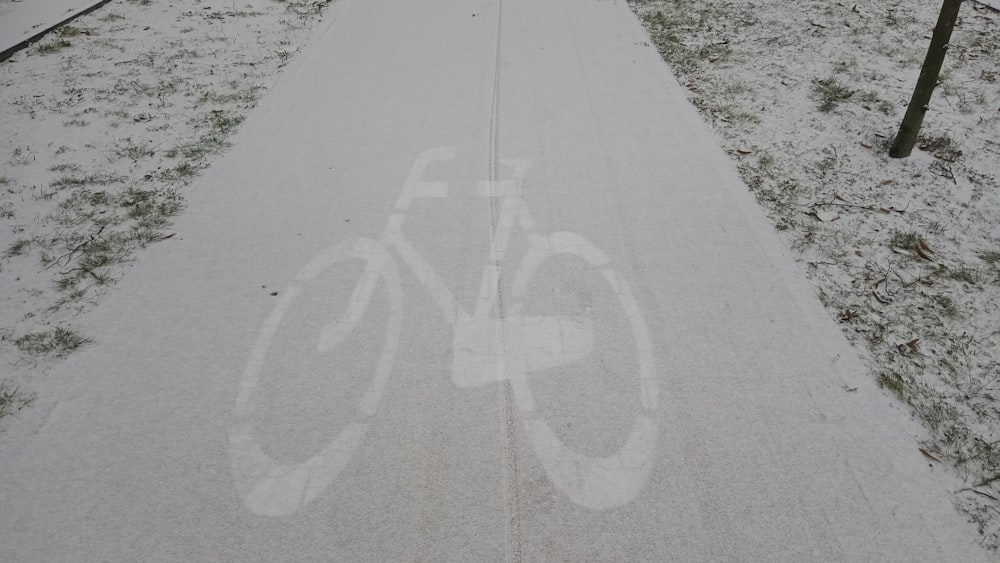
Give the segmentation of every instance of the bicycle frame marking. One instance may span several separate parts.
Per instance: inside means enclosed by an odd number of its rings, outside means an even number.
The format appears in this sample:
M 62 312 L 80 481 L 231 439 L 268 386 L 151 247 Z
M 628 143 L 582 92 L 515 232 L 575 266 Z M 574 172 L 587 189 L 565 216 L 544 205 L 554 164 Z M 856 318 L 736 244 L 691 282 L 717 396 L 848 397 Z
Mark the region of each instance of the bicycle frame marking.
M 500 161 L 514 170 L 511 180 L 478 182 L 477 196 L 503 198 L 497 225 L 491 237 L 490 258 L 484 270 L 474 310 L 470 315 L 458 302 L 444 282 L 404 236 L 402 230 L 411 202 L 417 198 L 442 198 L 448 195 L 449 183 L 442 181 L 425 181 L 421 179 L 429 164 L 455 158 L 454 147 L 437 147 L 423 152 L 415 162 L 379 241 L 387 248 L 393 249 L 427 289 L 436 305 L 454 329 L 454 354 L 452 380 L 458 387 L 475 387 L 503 381 L 511 372 L 536 371 L 582 359 L 593 345 L 592 326 L 586 317 L 556 317 L 537 321 L 531 326 L 507 326 L 518 332 L 529 331 L 536 335 L 559 334 L 559 341 L 545 346 L 536 339 L 530 348 L 506 346 L 494 335 L 505 328 L 498 325 L 512 320 L 490 318 L 496 304 L 502 263 L 516 219 L 531 246 L 550 246 L 550 242 L 535 231 L 535 224 L 520 194 L 520 187 L 530 163 L 524 159 L 507 159 Z M 378 282 L 377 276 L 365 276 L 356 289 L 348 315 L 349 322 L 336 321 L 324 331 L 319 348 L 322 352 L 336 346 L 360 318 Z M 534 410 L 534 402 L 524 377 L 516 377 L 511 382 L 523 410 Z M 551 251 L 581 254 L 578 249 L 563 247 Z M 507 369 L 506 363 L 512 359 L 520 365 L 512 370 Z M 607 262 L 606 257 L 597 258 L 603 267 Z
M 403 304 L 398 273 L 389 249 L 393 249 L 424 286 L 453 329 L 452 381 L 459 387 L 472 387 L 509 380 L 528 437 L 552 482 L 576 503 L 593 509 L 604 509 L 623 505 L 636 497 L 651 469 L 658 428 L 658 395 L 651 340 L 629 287 L 611 267 L 607 256 L 583 238 L 570 232 L 540 235 L 520 191 L 530 162 L 525 159 L 500 160 L 514 170 L 511 179 L 478 182 L 476 193 L 481 197 L 502 198 L 499 214 L 491 231 L 490 250 L 473 312 L 468 314 L 430 265 L 406 239 L 401 230 L 413 199 L 448 197 L 449 182 L 422 180 L 429 163 L 455 159 L 454 147 L 438 147 L 423 151 L 414 163 L 379 240 L 359 239 L 348 249 L 336 244 L 312 260 L 295 278 L 295 283 L 284 293 L 263 327 L 244 371 L 234 411 L 236 422 L 230 437 L 234 474 L 246 506 L 259 515 L 289 515 L 317 497 L 338 476 L 360 446 L 370 417 L 376 413 L 388 381 L 399 342 Z M 300 464 L 282 464 L 269 457 L 254 439 L 246 419 L 253 411 L 253 398 L 268 347 L 283 318 L 301 289 L 336 262 L 359 257 L 367 263 L 343 316 L 322 329 L 316 348 L 323 353 L 341 344 L 362 319 L 381 277 L 385 280 L 390 307 L 386 341 L 376 364 L 372 383 L 356 404 L 361 420 L 353 422 L 319 453 Z M 639 358 L 639 383 L 642 409 L 624 446 L 615 455 L 597 459 L 568 449 L 537 412 L 527 374 L 583 360 L 594 346 L 593 324 L 587 315 L 523 317 L 517 297 L 523 294 L 537 267 L 554 254 L 574 254 L 600 272 L 617 296 L 632 329 Z M 504 316 L 492 317 L 501 289 L 502 265 L 515 222 L 524 232 L 530 248 L 513 279 L 511 292 L 516 299 Z

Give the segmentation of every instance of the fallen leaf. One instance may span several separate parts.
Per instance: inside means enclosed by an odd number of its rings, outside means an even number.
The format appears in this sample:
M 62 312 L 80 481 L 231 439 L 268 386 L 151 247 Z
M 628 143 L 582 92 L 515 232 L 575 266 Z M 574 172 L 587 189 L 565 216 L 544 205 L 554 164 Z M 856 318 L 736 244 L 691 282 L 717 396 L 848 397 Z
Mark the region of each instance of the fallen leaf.
M 873 145 L 866 143 L 860 143 L 863 148 L 869 149 L 873 148 Z
M 845 202 L 848 201 L 839 195 L 839 194 L 835 193 L 834 196 L 834 200 L 843 201 L 841 202 Z
M 752 153 L 752 151 L 740 148 L 741 149 L 736 149 L 736 152 L 741 155 L 748 155 Z
M 918 244 L 914 245 L 914 250 L 919 257 L 925 260 L 930 261 L 934 260 L 928 255 L 934 252 L 923 242 L 919 242 Z
M 880 208 L 879 211 L 884 214 L 891 214 L 892 211 L 889 209 L 884 208 Z
M 918 448 L 921 454 L 928 459 L 935 462 L 941 463 L 941 460 L 939 459 L 923 448 Z
M 881 185 L 885 186 L 893 183 L 893 180 L 889 179 L 887 179 L 882 181 L 881 180 Z

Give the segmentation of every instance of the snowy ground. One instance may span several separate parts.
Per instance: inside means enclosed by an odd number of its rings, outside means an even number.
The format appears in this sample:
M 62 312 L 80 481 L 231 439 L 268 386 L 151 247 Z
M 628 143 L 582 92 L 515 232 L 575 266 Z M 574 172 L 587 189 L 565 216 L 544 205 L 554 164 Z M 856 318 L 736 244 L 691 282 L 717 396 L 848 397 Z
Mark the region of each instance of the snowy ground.
M 755 0 L 633 0 L 633 5 L 659 49 L 737 164 L 744 179 L 797 256 L 832 316 L 865 354 L 873 377 L 910 407 L 929 429 L 920 439 L 929 463 L 950 465 L 966 483 L 955 499 L 980 529 L 984 544 L 996 548 L 1000 537 L 1000 265 L 1000 14 L 981 5 L 964 3 L 940 83 L 923 126 L 921 146 L 909 159 L 891 160 L 886 154 L 923 60 L 940 3 L 867 0 L 836 3 L 812 0 L 793 4 Z
M 658 46 L 739 167 L 746 181 L 797 255 L 831 313 L 866 354 L 874 377 L 908 404 L 929 428 L 922 440 L 929 463 L 950 465 L 968 485 L 955 495 L 993 548 L 1000 542 L 1000 403 L 1000 332 L 997 321 L 1000 304 L 1000 143 L 996 133 L 1000 124 L 1000 14 L 966 3 L 942 80 L 924 126 L 924 148 L 905 161 L 886 158 L 885 148 L 903 112 L 936 16 L 937 3 L 867 0 L 842 3 L 806 0 L 794 4 L 757 0 L 652 0 L 633 3 Z M 223 5 L 203 0 L 116 0 L 0 64 L 0 252 L 0 415 L 16 412 L 38 388 L 48 366 L 94 337 L 83 327 L 86 314 L 125 272 L 137 249 L 172 237 L 170 218 L 181 210 L 189 184 L 226 146 L 226 140 L 304 40 L 326 4 L 307 0 L 246 0 Z
M 31 0 L 30 3 L 23 0 L 2 0 L 0 4 L 0 59 L 11 49 L 62 22 L 99 5 L 102 0 Z
M 81 328 L 86 314 L 123 274 L 139 248 L 171 237 L 170 218 L 183 208 L 186 188 L 227 145 L 227 139 L 305 40 L 328 3 L 322 0 L 244 0 L 222 4 L 199 0 L 180 0 L 168 3 L 145 0 L 117 0 L 53 32 L 0 65 L 0 213 L 0 416 L 13 413 L 30 401 L 42 382 L 37 378 L 56 361 L 94 337 Z M 13 9 L 12 0 L 0 0 L 0 7 Z

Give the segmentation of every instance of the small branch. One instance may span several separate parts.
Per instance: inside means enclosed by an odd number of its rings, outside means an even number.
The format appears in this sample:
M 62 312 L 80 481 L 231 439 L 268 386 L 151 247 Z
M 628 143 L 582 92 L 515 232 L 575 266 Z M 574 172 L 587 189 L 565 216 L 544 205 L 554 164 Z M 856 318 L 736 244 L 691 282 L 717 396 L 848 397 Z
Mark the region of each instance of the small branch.
M 58 257 L 43 268 L 43 271 L 48 269 L 54 265 L 64 266 L 69 264 L 72 260 L 72 255 L 84 249 L 87 245 L 96 240 L 96 237 L 102 233 L 106 226 L 107 225 L 102 225 L 96 233 L 90 235 L 90 239 L 83 242 L 72 248 L 66 253 Z M 66 258 L 65 264 L 61 264 L 62 258 Z
M 989 479 L 987 479 L 973 486 L 977 487 L 983 487 L 993 483 L 999 480 L 1000 480 L 1000 474 Z
M 969 491 L 977 494 L 991 499 L 995 501 L 1000 501 L 996 496 L 990 494 L 976 489 L 971 487 L 960 489 L 956 492 L 964 492 Z

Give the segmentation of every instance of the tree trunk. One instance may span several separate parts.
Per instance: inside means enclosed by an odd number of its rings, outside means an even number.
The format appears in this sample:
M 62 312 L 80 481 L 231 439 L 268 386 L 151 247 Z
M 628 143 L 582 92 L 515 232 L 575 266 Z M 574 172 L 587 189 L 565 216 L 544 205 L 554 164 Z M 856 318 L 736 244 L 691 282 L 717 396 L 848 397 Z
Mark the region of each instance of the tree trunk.
M 926 112 L 938 79 L 949 44 L 951 35 L 957 20 L 962 0 L 943 0 L 941 11 L 922 67 L 908 107 L 889 153 L 890 157 L 900 158 L 909 157 L 915 144 Z

